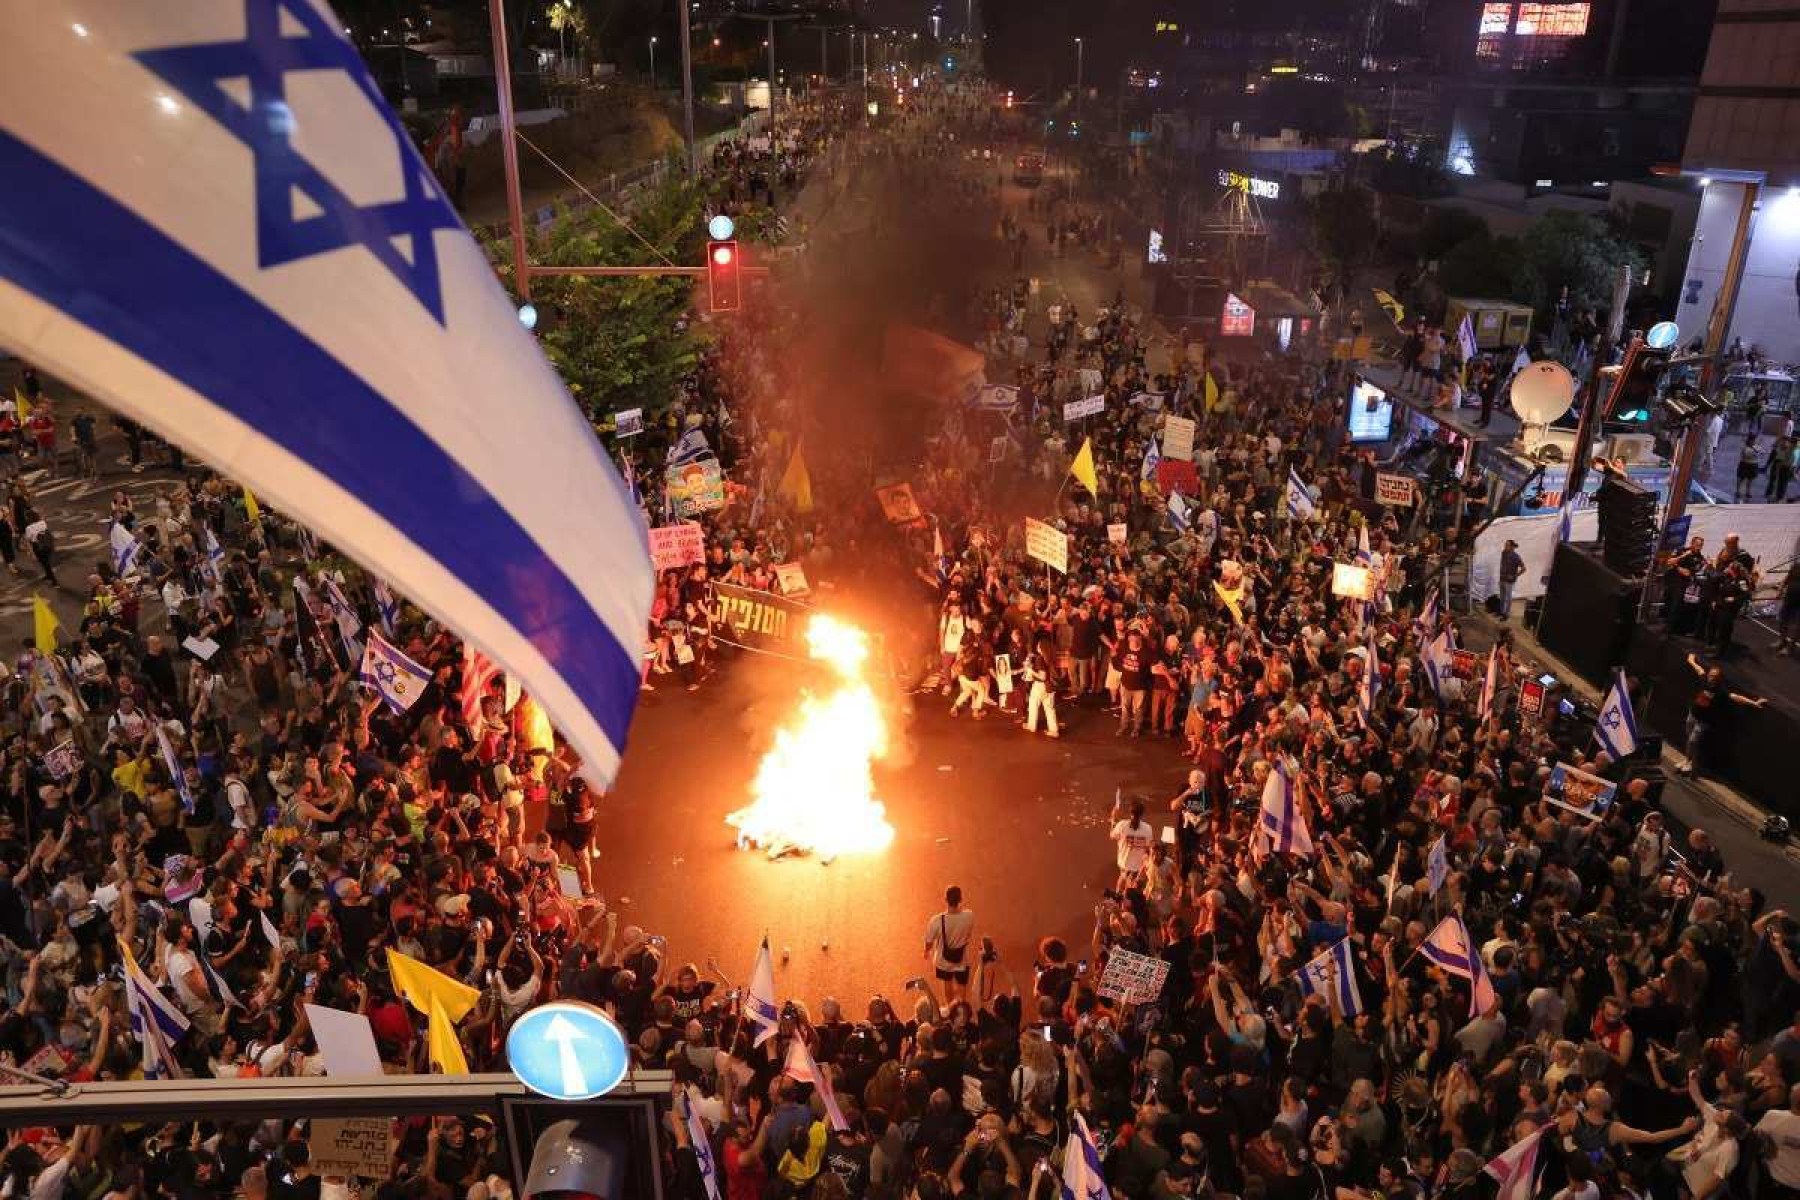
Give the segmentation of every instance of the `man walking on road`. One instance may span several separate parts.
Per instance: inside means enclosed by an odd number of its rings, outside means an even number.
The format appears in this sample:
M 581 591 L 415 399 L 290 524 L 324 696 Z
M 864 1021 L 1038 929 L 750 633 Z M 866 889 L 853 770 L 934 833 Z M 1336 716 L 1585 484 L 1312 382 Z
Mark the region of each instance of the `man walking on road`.
M 966 995 L 971 971 L 968 956 L 975 920 L 973 912 L 963 908 L 963 895 L 960 886 L 951 885 L 945 891 L 945 909 L 930 919 L 925 932 L 924 952 L 932 963 L 935 976 L 944 985 L 946 1005 Z

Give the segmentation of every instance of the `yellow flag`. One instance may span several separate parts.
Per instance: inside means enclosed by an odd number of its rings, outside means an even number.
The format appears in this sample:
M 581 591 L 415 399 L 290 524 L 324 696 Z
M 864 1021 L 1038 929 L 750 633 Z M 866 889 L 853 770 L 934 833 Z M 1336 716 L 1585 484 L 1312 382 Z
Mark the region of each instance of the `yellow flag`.
M 428 1019 L 427 1048 L 429 1059 L 444 1075 L 466 1075 L 470 1072 L 464 1051 L 456 1032 L 455 1023 L 450 1017 L 439 997 L 434 994 L 431 998 Z
M 1094 496 L 1098 498 L 1098 484 L 1090 438 L 1084 440 L 1069 469 L 1070 474 Z
M 28 420 L 31 412 L 31 405 L 28 399 L 20 387 L 15 386 L 14 396 L 18 423 L 22 425 Z
M 47 654 L 54 653 L 57 648 L 57 632 L 60 627 L 60 622 L 46 601 L 40 596 L 33 595 L 33 608 L 35 644 L 38 650 Z
M 261 516 L 259 504 L 247 484 L 243 489 L 243 500 L 247 518 L 254 525 L 260 525 Z
M 1227 589 L 1216 579 L 1213 584 L 1216 592 L 1233 616 L 1235 624 L 1243 624 L 1243 614 L 1241 608 L 1241 602 L 1245 588 L 1241 583 L 1236 589 Z
M 387 953 L 387 962 L 395 990 L 420 1012 L 429 1015 L 432 1001 L 435 997 L 452 1021 L 460 1020 L 479 1000 L 479 991 L 411 957 L 390 949 Z
M 1209 370 L 1204 375 L 1204 405 L 1206 413 L 1210 415 L 1219 407 L 1220 395 L 1219 387 Z
M 812 511 L 813 505 L 810 477 L 803 455 L 802 446 L 797 442 L 777 489 L 779 494 L 788 499 L 798 511 L 804 513 Z

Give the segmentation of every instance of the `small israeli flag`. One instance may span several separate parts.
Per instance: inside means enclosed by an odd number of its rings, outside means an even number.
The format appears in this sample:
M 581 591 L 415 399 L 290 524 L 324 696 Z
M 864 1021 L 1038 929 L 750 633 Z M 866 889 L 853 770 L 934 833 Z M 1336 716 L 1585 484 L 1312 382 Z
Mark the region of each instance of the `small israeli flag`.
M 1140 468 L 1140 481 L 1151 482 L 1155 481 L 1161 457 L 1158 443 L 1155 438 L 1151 438 L 1147 444 Z
M 1296 981 L 1304 995 L 1336 996 L 1338 1011 L 1346 1018 L 1354 1017 L 1363 1010 L 1349 938 L 1344 938 L 1304 965 L 1297 974 Z
M 1301 480 L 1294 468 L 1290 467 L 1285 497 L 1286 511 L 1291 520 L 1307 520 L 1313 516 L 1316 508 L 1313 498 L 1305 483 Z
M 1450 873 L 1450 866 L 1447 850 L 1447 838 L 1441 835 L 1429 848 L 1427 860 L 1427 882 L 1430 893 L 1435 895 L 1447 881 Z
M 111 547 L 115 572 L 122 577 L 130 573 L 135 569 L 142 548 L 132 531 L 120 522 L 114 521 L 110 528 L 108 538 Z
M 391 645 L 376 632 L 371 631 L 363 655 L 361 667 L 361 681 L 376 691 L 385 703 L 397 713 L 405 713 L 415 704 L 431 680 L 431 672 Z
M 1615 669 L 1614 680 L 1602 704 L 1595 727 L 1595 737 L 1603 749 L 1615 760 L 1623 759 L 1636 751 L 1639 739 L 1635 718 L 1622 670 Z
M 670 449 L 666 465 L 675 466 L 715 456 L 702 430 L 697 427 L 686 431 Z

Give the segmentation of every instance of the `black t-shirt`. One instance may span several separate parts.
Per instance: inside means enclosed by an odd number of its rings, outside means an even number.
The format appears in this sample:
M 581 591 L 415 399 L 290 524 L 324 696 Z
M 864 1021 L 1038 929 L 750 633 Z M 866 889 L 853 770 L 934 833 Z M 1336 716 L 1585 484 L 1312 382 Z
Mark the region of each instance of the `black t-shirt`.
M 870 1177 L 871 1146 L 847 1140 L 839 1135 L 833 1135 L 828 1141 L 824 1162 L 825 1168 L 842 1181 L 851 1200 L 860 1200 L 867 1193 Z
M 1090 658 L 1098 652 L 1100 644 L 1100 624 L 1093 616 L 1084 617 L 1077 615 L 1070 623 L 1072 635 L 1071 653 L 1077 658 Z
M 1705 722 L 1716 718 L 1728 690 L 1723 680 L 1716 683 L 1703 680 L 1696 689 L 1690 704 L 1690 715 L 1698 721 Z
M 1131 649 L 1127 646 L 1117 651 L 1115 655 L 1115 663 L 1120 672 L 1122 686 L 1127 690 L 1138 691 L 1148 689 L 1150 677 L 1149 657 L 1145 651 Z

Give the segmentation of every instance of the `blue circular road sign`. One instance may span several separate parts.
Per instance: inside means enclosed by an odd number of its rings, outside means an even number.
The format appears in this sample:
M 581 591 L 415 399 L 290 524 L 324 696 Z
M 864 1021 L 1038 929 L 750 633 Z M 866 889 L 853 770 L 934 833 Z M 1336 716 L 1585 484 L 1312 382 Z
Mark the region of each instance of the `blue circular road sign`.
M 1655 349 L 1670 349 L 1675 345 L 1679 337 L 1679 328 L 1674 321 L 1662 321 L 1652 326 L 1648 331 L 1645 338 L 1646 344 Z
M 506 1048 L 510 1069 L 525 1087 L 548 1098 L 563 1101 L 589 1100 L 607 1094 L 621 1082 L 629 1064 L 629 1053 L 623 1032 L 603 1011 L 583 1003 L 559 1001 L 541 1005 L 523 1014 L 507 1035 Z
M 731 239 L 735 231 L 734 221 L 726 214 L 720 213 L 710 219 L 707 226 L 709 235 L 713 240 L 722 241 Z

